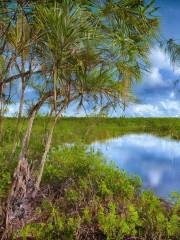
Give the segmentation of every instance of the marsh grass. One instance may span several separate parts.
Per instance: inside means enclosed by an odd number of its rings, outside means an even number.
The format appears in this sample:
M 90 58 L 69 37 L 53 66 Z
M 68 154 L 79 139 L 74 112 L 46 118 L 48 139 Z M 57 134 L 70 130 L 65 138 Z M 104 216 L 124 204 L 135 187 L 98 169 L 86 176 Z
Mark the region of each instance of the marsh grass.
M 94 117 L 80 118 L 70 117 L 68 118 L 63 118 L 58 121 L 54 134 L 53 140 L 53 144 L 58 145 L 65 142 L 70 143 L 78 141 L 85 143 L 90 143 L 96 140 L 101 140 L 130 133 L 149 133 L 154 134 L 160 136 L 168 136 L 174 139 L 180 139 L 180 118 L 102 118 Z M 16 118 L 6 118 L 4 122 L 3 130 L 3 134 L 1 144 L 2 146 L 2 143 L 6 144 L 11 142 L 14 136 L 16 129 Z M 37 117 L 35 121 L 33 129 L 32 142 L 33 142 L 35 138 L 38 142 L 37 136 L 39 138 L 44 135 L 47 129 L 50 118 L 46 117 Z M 20 136 L 22 136 L 22 133 L 26 127 L 27 121 L 26 119 L 21 119 L 21 127 Z
M 173 200 L 173 205 L 163 202 L 151 192 L 141 192 L 141 180 L 137 177 L 135 178 L 127 176 L 125 172 L 120 170 L 113 163 L 107 163 L 100 153 L 94 153 L 93 150 L 88 150 L 83 144 L 89 144 L 97 140 L 103 140 L 131 133 L 149 133 L 164 137 L 170 137 L 174 139 L 180 139 L 180 120 L 175 118 L 137 119 L 80 118 L 63 118 L 58 123 L 54 132 L 53 141 L 46 165 L 41 188 L 41 195 L 38 200 L 36 213 L 33 217 L 32 223 L 27 225 L 22 231 L 17 233 L 27 240 L 30 235 L 34 239 L 55 239 L 68 240 L 93 239 L 122 240 L 126 239 L 163 240 L 176 240 L 180 239 L 180 222 L 179 218 L 180 204 L 180 199 L 178 193 Z M 17 163 L 18 153 L 20 149 L 21 139 L 27 123 L 25 118 L 21 123 L 21 129 L 16 152 L 12 160 L 10 157 L 15 133 L 15 119 L 7 118 L 4 122 L 0 146 L 0 218 L 4 219 L 3 208 L 9 190 L 11 185 L 12 175 Z M 29 160 L 33 169 L 37 169 L 43 150 L 43 146 L 45 142 L 48 125 L 50 119 L 46 118 L 38 117 L 35 122 L 29 150 L 28 160 Z M 75 147 L 65 147 L 62 143 L 74 143 Z M 4 223 L 2 219 L 0 222 L 0 235 Z
M 89 144 L 95 141 L 100 141 L 132 133 L 148 133 L 163 137 L 169 137 L 173 139 L 180 139 L 180 119 L 176 118 L 100 118 L 96 117 L 76 118 L 70 117 L 72 118 L 63 118 L 57 122 L 53 137 L 52 147 L 57 147 L 65 143 L 70 143 Z M 11 155 L 16 128 L 16 118 L 6 118 L 4 121 L 0 144 L 0 161 L 1 183 L 5 179 L 9 179 L 9 172 L 11 173 L 16 165 L 21 144 L 21 140 L 27 124 L 27 120 L 25 118 L 21 120 L 20 125 L 21 125 L 19 138 L 15 139 L 17 142 L 17 148 L 12 160 Z M 34 124 L 29 148 L 28 159 L 32 165 L 37 166 L 42 155 L 46 138 L 46 134 L 47 130 L 50 125 L 50 118 L 44 117 L 37 117 Z M 8 169 L 8 173 L 5 177 L 6 168 Z

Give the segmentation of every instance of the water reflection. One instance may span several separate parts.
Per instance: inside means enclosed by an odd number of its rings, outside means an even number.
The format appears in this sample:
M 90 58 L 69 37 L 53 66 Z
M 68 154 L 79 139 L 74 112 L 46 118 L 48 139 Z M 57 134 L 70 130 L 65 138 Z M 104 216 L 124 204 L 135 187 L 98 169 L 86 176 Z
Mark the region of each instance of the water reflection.
M 128 135 L 104 142 L 97 142 L 92 144 L 95 150 L 99 150 L 110 160 L 115 161 L 120 168 L 125 170 L 129 173 L 139 175 L 142 179 L 144 188 L 148 189 L 152 189 L 155 193 L 164 198 L 167 198 L 171 192 L 175 191 L 180 192 L 180 142 L 174 141 L 169 139 L 161 138 L 145 134 L 131 134 L 133 135 Z

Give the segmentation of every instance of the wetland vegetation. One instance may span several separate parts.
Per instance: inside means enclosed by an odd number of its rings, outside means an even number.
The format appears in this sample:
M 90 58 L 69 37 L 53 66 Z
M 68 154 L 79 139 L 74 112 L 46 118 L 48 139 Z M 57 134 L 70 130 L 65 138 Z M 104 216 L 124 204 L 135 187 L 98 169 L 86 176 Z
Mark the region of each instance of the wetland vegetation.
M 147 133 L 178 140 L 180 139 L 180 123 L 178 118 L 156 118 L 142 119 L 97 117 L 75 118 L 66 118 L 62 116 L 74 105 L 78 109 L 88 110 L 96 116 L 109 116 L 110 111 L 117 110 L 124 111 L 130 103 L 135 103 L 138 99 L 134 95 L 133 86 L 143 78 L 145 72 L 149 72 L 149 53 L 154 43 L 160 40 L 159 26 L 160 18 L 155 14 L 159 11 L 155 0 L 120 0 L 116 1 L 52 0 L 33 1 L 19 0 L 12 1 L 2 0 L 0 4 L 0 236 L 2 240 L 18 239 L 81 240 L 127 240 L 135 239 L 154 240 L 180 240 L 179 214 L 180 210 L 180 197 L 178 193 L 173 193 L 171 199 L 167 202 L 148 190 L 144 190 L 139 177 L 130 175 L 114 163 L 107 160 L 99 151 L 95 151 L 87 145 L 97 141 L 103 141 L 131 133 Z M 176 57 L 172 58 L 172 62 L 176 61 L 177 53 L 174 41 L 169 41 L 167 51 L 172 57 L 174 53 Z M 47 116 L 42 117 L 43 108 Z M 14 111 L 16 117 L 12 118 Z
M 71 143 L 76 142 L 87 143 L 91 143 L 97 140 L 105 140 L 116 137 L 131 133 L 147 133 L 155 135 L 161 137 L 168 137 L 172 139 L 179 140 L 180 138 L 180 118 L 126 118 L 122 117 L 118 118 L 96 117 L 84 117 L 80 118 L 76 117 L 64 117 L 57 121 L 56 130 L 53 136 L 53 145 L 57 145 L 63 143 Z M 11 143 L 16 130 L 16 118 L 7 118 L 4 122 L 4 134 L 2 135 L 1 144 L 2 145 L 6 146 L 7 143 Z M 42 136 L 50 123 L 51 118 L 40 116 L 36 118 L 33 128 L 32 137 L 34 140 L 37 135 Z M 27 126 L 27 119 L 21 119 L 21 125 L 20 136 L 22 136 L 24 130 Z
M 180 235 L 179 220 L 179 215 L 180 199 L 178 194 L 172 194 L 172 198 L 167 202 L 159 198 L 152 192 L 142 190 L 142 184 L 141 180 L 138 176 L 134 177 L 117 168 L 115 163 L 107 162 L 100 152 L 96 153 L 87 149 L 84 144 L 89 144 L 95 141 L 101 141 L 131 133 L 150 133 L 159 136 L 170 137 L 180 139 L 179 130 L 180 122 L 178 118 L 141 119 L 109 118 L 63 118 L 57 123 L 52 145 L 46 164 L 42 182 L 42 188 L 34 204 L 36 205 L 36 212 L 33 213 L 34 223 L 27 224 L 25 228 L 17 234 L 26 240 L 30 236 L 35 239 L 128 239 L 127 236 L 148 239 L 158 239 L 159 235 L 162 239 L 179 239 Z M 18 159 L 18 152 L 11 161 L 9 153 L 13 143 L 16 119 L 10 118 L 4 120 L 5 133 L 1 142 L 1 155 L 0 168 L 0 196 L 2 207 L 0 212 L 2 220 L 5 217 L 3 209 L 4 203 L 11 185 L 12 175 Z M 51 119 L 43 117 L 38 117 L 35 121 L 32 138 L 30 144 L 29 161 L 35 163 L 32 168 L 36 168 L 43 151 L 41 139 L 46 131 L 47 123 Z M 27 123 L 27 119 L 22 119 L 20 136 L 22 136 Z M 67 146 L 63 143 L 74 143 L 74 146 Z M 35 170 L 33 174 L 39 174 Z

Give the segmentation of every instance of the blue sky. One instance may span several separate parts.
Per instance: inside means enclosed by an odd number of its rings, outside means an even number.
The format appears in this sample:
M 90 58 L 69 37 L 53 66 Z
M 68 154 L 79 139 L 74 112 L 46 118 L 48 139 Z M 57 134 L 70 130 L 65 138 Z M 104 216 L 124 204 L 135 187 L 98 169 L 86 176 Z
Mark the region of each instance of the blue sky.
M 138 103 L 129 105 L 124 113 L 120 111 L 114 112 L 111 113 L 111 116 L 117 116 L 124 115 L 130 117 L 180 117 L 180 82 L 178 91 L 178 86 L 175 87 L 176 80 L 180 79 L 180 67 L 172 67 L 169 58 L 159 46 L 155 44 L 152 48 L 149 56 L 151 64 L 150 73 L 145 73 L 141 82 L 141 83 L 134 85 L 133 90 L 134 93 L 138 99 Z M 158 14 L 160 17 L 161 23 L 161 27 L 160 31 L 163 38 L 167 39 L 171 38 L 179 40 L 180 38 L 180 26 L 179 28 L 180 16 L 179 12 L 180 10 L 180 0 L 157 0 L 155 4 L 161 8 L 158 10 Z M 77 111 L 75 106 L 71 106 L 66 113 L 66 115 L 73 115 L 80 116 L 85 115 L 84 111 Z M 18 102 L 14 105 L 10 106 L 9 111 L 9 115 L 13 115 L 18 108 Z M 27 89 L 27 95 L 32 96 L 30 89 Z M 46 106 L 43 110 L 47 110 Z
M 175 83 L 180 77 L 180 68 L 176 67 L 172 67 L 169 58 L 160 47 L 157 45 L 151 49 L 150 56 L 149 55 L 151 64 L 150 73 L 144 75 L 142 82 L 134 87 L 134 91 L 140 102 L 141 103 L 135 104 L 131 104 L 126 110 L 125 115 L 128 116 L 151 117 L 164 117 L 162 116 L 175 117 L 180 116 L 180 93 L 178 90 L 178 86 L 175 87 Z M 180 38 L 180 29 L 179 25 L 180 19 L 180 0 L 157 0 L 156 5 L 160 7 L 158 14 L 161 20 L 161 33 L 165 39 L 173 38 L 179 40 Z M 180 83 L 179 85 L 179 91 L 180 89 Z
M 180 68 L 171 66 L 173 65 L 170 62 L 169 58 L 161 48 L 157 44 L 152 47 L 149 56 L 151 64 L 150 71 L 149 73 L 145 73 L 142 80 L 140 84 L 135 84 L 133 91 L 138 100 L 138 104 L 130 104 L 127 108 L 125 112 L 120 111 L 112 112 L 110 116 L 119 116 L 121 115 L 129 117 L 180 117 L 180 83 L 178 91 L 178 84 L 175 88 L 175 83 L 180 77 Z M 179 25 L 180 19 L 180 0 L 156 0 L 156 6 L 160 7 L 157 14 L 160 18 L 160 32 L 163 38 L 163 39 L 167 39 L 172 38 L 176 40 L 180 39 L 180 29 Z M 67 113 L 69 115 L 85 115 L 82 111 L 78 112 L 75 108 L 71 107 Z

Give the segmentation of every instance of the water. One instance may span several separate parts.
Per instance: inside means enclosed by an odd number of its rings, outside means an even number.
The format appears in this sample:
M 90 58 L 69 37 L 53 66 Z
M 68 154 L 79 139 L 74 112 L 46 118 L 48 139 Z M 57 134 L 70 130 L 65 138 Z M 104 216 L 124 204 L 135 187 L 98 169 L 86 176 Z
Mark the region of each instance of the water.
M 130 134 L 114 139 L 103 142 L 97 142 L 92 144 L 95 150 L 100 150 L 104 154 L 107 159 L 115 161 L 119 168 L 127 171 L 127 173 L 140 176 L 143 182 L 143 187 L 146 189 L 153 190 L 158 196 L 166 199 L 169 197 L 170 193 L 175 191 L 180 193 L 180 142 L 164 138 L 160 138 L 155 136 L 144 134 Z

